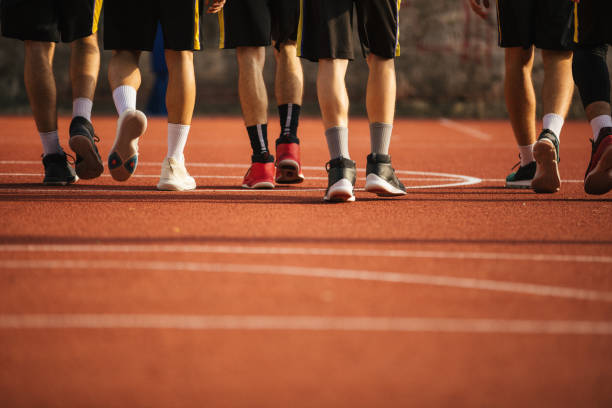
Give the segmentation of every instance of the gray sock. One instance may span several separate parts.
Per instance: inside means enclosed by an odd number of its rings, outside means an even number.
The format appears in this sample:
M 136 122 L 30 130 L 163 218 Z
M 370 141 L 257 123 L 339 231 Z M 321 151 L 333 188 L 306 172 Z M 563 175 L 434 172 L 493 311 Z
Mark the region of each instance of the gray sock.
M 370 128 L 371 150 L 372 153 L 388 155 L 389 148 L 393 125 L 384 123 L 377 122 L 370 124 Z
M 326 138 L 331 159 L 337 158 L 341 156 L 348 159 L 350 158 L 348 148 L 348 127 L 333 127 L 326 130 L 325 133 Z

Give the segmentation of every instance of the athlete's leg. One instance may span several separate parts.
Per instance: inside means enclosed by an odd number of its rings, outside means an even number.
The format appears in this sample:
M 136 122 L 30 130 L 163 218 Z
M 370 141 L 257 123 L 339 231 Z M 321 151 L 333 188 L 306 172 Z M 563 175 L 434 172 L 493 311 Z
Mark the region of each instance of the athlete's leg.
M 275 94 L 278 106 L 288 104 L 301 105 L 303 96 L 303 75 L 302 66 L 300 60 L 297 56 L 296 43 L 292 41 L 279 45 L 280 50 L 274 49 L 276 61 L 275 86 Z
M 279 113 L 280 125 L 280 134 L 276 142 L 276 167 L 275 182 L 283 184 L 301 183 L 304 179 L 301 168 L 299 139 L 297 133 L 303 95 L 303 74 L 301 62 L 297 56 L 296 42 L 289 40 L 274 48 L 276 62 L 275 85 L 275 94 Z
M 47 132 L 57 131 L 56 85 L 52 67 L 55 47 L 54 42 L 25 41 L 25 56 L 24 77 L 26 89 L 34 118 L 38 131 L 42 133 Z
M 268 99 L 265 85 L 263 77 L 263 69 L 265 61 L 265 47 L 237 47 L 236 50 L 239 72 L 239 96 L 244 120 L 246 127 L 267 123 L 267 113 Z
M 348 59 L 320 59 L 318 63 L 317 84 L 317 93 L 324 126 L 327 130 L 332 127 L 347 127 L 348 123 L 348 116 L 349 102 L 348 95 L 345 83 L 345 75 L 348 64 Z
M 383 58 L 371 53 L 367 56 L 367 61 L 369 68 L 369 73 L 367 85 L 366 100 L 366 105 L 368 117 L 370 123 L 383 123 L 392 124 L 393 122 L 396 98 L 396 80 L 394 59 L 390 58 Z
M 132 88 L 134 91 L 134 100 L 133 106 L 128 106 L 128 108 L 135 108 L 135 92 L 139 89 L 141 82 L 141 75 L 138 65 L 141 52 L 139 51 L 127 50 L 118 50 L 113 52 L 113 54 L 109 63 L 108 74 L 109 81 L 113 92 L 120 87 L 126 86 Z M 123 106 L 117 106 L 118 112 L 120 114 L 125 110 Z
M 193 57 L 193 51 L 181 51 L 165 50 L 166 59 L 169 75 L 169 80 L 166 98 L 166 102 L 168 111 L 168 122 L 178 124 L 190 125 L 192 118 L 194 108 L 196 91 Z
M 545 120 L 547 115 L 554 115 L 549 123 L 544 123 L 544 129 L 550 129 L 559 137 L 562 125 L 570 106 L 574 87 L 572 76 L 572 51 L 558 51 L 542 50 L 542 54 L 544 73 L 544 79 L 542 93 L 542 103 Z
M 98 45 L 97 34 L 94 33 L 87 37 L 76 40 L 71 43 L 70 77 L 71 79 L 73 99 L 82 98 L 93 99 L 97 81 L 100 64 L 100 53 Z
M 536 136 L 535 118 L 536 110 L 536 101 L 531 74 L 533 63 L 534 51 L 533 47 L 529 49 L 524 49 L 520 47 L 511 47 L 505 49 L 505 75 L 504 88 L 506 105 L 511 123 L 518 146 L 534 145 Z
M 69 145 L 76 155 L 75 166 L 77 174 L 81 179 L 90 179 L 95 178 L 102 174 L 103 170 L 102 160 L 95 144 L 97 140 L 91 121 L 91 115 L 93 100 L 100 64 L 100 55 L 96 33 L 76 40 L 71 42 L 70 74 L 73 98 L 73 118 L 71 122 L 69 131 L 70 135 Z

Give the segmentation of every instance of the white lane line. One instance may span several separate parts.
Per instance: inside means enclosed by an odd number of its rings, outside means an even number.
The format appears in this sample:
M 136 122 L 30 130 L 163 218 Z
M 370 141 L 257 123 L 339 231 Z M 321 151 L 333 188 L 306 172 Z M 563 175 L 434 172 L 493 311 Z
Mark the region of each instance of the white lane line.
M 439 120 L 439 124 L 450 129 L 458 131 L 473 137 L 480 140 L 488 141 L 492 139 L 491 135 L 474 128 L 446 118 L 442 118 Z
M 1 260 L 0 265 L 0 271 L 12 269 L 17 270 L 47 269 L 56 270 L 84 270 L 107 270 L 122 273 L 135 270 L 148 271 L 179 271 L 211 273 L 231 273 L 321 278 L 427 285 L 511 293 L 547 297 L 607 302 L 612 302 L 612 292 L 595 291 L 576 288 L 494 280 L 408 273 L 370 271 L 366 270 L 297 267 L 276 265 L 230 264 L 223 264 L 191 262 L 131 261 L 103 260 Z
M 568 179 L 570 180 L 562 179 L 561 181 L 562 185 L 564 183 L 584 183 L 584 180 L 576 180 Z M 482 182 L 504 182 L 504 184 L 506 180 L 504 179 L 481 179 Z M 508 189 L 511 190 L 513 189 Z
M 410 250 L 383 250 L 361 249 L 285 247 L 263 246 L 217 245 L 144 245 L 124 244 L 118 245 L 98 244 L 94 245 L 84 244 L 67 245 L 63 244 L 0 244 L 0 252 L 97 252 L 104 253 L 108 252 L 121 253 L 211 253 L 234 254 L 273 255 L 287 255 L 369 257 L 442 259 L 511 261 L 536 262 L 563 262 L 612 264 L 612 256 L 579 255 L 541 254 L 490 252 L 442 251 Z
M 401 317 L 336 317 L 314 316 L 224 315 L 110 314 L 0 314 L 0 329 L 138 329 L 203 331 L 208 330 L 286 331 L 344 331 L 367 332 L 418 332 L 471 333 L 584 335 L 612 335 L 612 321 L 523 320 L 493 319 Z

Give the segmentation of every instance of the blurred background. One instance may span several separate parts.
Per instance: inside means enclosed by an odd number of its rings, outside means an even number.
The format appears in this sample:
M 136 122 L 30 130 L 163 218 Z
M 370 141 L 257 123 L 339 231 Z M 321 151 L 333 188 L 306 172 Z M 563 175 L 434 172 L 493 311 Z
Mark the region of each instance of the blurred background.
M 398 90 L 397 115 L 418 118 L 434 117 L 467 118 L 506 118 L 503 94 L 503 51 L 497 47 L 497 32 L 494 8 L 486 22 L 475 15 L 464 0 L 408 0 L 403 2 L 400 17 L 401 26 L 400 35 L 401 55 L 396 61 Z M 218 50 L 218 19 L 216 15 L 204 15 L 202 25 L 204 43 L 203 50 L 195 55 L 197 86 L 196 115 L 240 114 L 237 92 L 237 70 L 234 51 Z M 0 37 L 0 114 L 30 113 L 23 82 L 23 47 L 21 42 Z M 361 51 L 356 49 L 358 58 L 349 65 L 347 79 L 352 115 L 365 115 L 365 86 L 367 75 L 367 66 L 361 55 Z M 71 112 L 71 94 L 68 75 L 69 45 L 58 44 L 54 69 L 56 73 L 60 113 Z M 106 73 L 110 52 L 103 50 L 102 65 L 94 105 L 94 114 L 115 113 Z M 303 60 L 306 84 L 303 109 L 306 114 L 315 115 L 319 113 L 315 92 L 316 64 Z M 141 60 L 143 83 L 138 96 L 138 108 L 145 109 L 153 86 L 153 71 L 150 53 L 143 53 Z M 273 94 L 274 60 L 272 49 L 268 49 L 265 72 L 272 113 L 276 110 Z M 534 71 L 534 81 L 538 94 L 542 79 L 541 58 L 537 53 Z M 583 119 L 582 108 L 576 95 L 569 117 Z M 102 46 L 102 23 L 99 39 Z

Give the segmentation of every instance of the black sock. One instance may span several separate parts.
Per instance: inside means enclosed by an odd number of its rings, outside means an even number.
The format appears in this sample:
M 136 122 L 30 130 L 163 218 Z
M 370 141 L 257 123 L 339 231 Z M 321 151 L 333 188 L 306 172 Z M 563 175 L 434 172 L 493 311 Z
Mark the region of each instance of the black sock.
M 276 142 L 277 144 L 282 143 L 299 143 L 299 140 L 297 136 L 297 130 L 299 121 L 300 105 L 290 103 L 278 106 L 280 119 L 281 131 L 280 135 Z
M 267 124 L 259 124 L 247 127 L 247 130 L 249 137 L 253 153 L 252 157 L 252 161 L 263 162 L 268 162 L 272 156 L 269 153 L 268 149 L 267 128 Z

